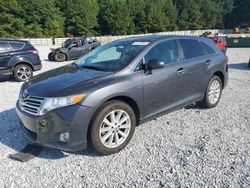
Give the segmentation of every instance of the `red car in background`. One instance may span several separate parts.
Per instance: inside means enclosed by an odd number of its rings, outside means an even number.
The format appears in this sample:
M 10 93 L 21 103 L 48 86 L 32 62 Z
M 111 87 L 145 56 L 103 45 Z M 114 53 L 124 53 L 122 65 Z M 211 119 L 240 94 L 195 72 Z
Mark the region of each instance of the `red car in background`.
M 226 54 L 227 48 L 227 42 L 225 36 L 225 35 L 219 33 L 217 34 L 211 34 L 211 32 L 206 32 L 201 35 L 199 36 L 204 37 L 206 37 L 212 39 L 215 43 L 219 49 L 221 49 L 224 53 L 225 54 Z
M 212 39 L 215 43 L 219 49 L 221 49 L 226 55 L 227 48 L 227 44 L 225 36 L 221 35 L 216 35 L 212 36 L 208 36 L 208 38 Z

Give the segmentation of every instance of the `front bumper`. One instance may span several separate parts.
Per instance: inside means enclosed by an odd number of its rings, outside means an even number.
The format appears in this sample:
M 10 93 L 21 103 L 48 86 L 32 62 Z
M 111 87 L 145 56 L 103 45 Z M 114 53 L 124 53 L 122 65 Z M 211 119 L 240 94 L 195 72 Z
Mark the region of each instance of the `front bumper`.
M 18 116 L 20 120 L 20 125 L 23 132 L 27 138 L 33 142 L 44 146 L 62 150 L 73 152 L 83 150 L 87 148 L 87 136 L 89 123 L 92 116 L 94 112 L 94 108 L 79 105 L 75 105 L 62 108 L 51 111 L 46 114 L 42 116 L 34 116 L 22 111 L 17 101 L 16 107 L 16 111 Z M 69 138 L 67 142 L 60 141 L 60 135 L 63 133 L 69 133 Z

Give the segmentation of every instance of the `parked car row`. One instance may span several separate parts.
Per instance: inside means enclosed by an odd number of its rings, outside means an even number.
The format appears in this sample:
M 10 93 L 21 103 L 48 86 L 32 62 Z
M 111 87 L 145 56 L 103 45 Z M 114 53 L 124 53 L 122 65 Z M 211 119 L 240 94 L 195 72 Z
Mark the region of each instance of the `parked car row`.
M 29 41 L 8 39 L 0 39 L 0 75 L 10 75 L 17 81 L 25 81 L 31 79 L 33 76 L 33 71 L 37 71 L 42 69 L 42 66 L 38 51 Z M 101 43 L 94 39 L 88 39 L 84 37 L 76 38 L 66 40 L 63 44 L 61 48 L 51 49 L 53 51 L 49 53 L 48 58 L 50 60 L 61 62 L 63 61 L 70 60 L 78 59 L 79 58 L 90 51 L 101 45 Z
M 208 108 L 215 107 L 219 102 L 223 90 L 227 84 L 228 76 L 228 58 L 211 40 L 205 37 L 165 36 L 145 36 L 118 40 L 94 49 L 73 63 L 38 75 L 23 84 L 20 93 L 16 106 L 16 111 L 19 118 L 21 128 L 26 136 L 33 142 L 45 146 L 72 152 L 82 150 L 90 146 L 100 153 L 106 155 L 118 152 L 124 148 L 130 141 L 134 133 L 135 127 L 141 123 L 196 102 Z M 11 47 L 10 42 L 6 44 Z

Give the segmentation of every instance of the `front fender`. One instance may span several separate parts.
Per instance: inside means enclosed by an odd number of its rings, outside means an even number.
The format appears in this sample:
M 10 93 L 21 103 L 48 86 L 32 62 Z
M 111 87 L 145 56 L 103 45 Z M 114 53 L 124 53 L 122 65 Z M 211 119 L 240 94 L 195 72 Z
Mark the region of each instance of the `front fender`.
M 141 117 L 143 114 L 143 94 L 142 79 L 138 77 L 141 75 L 133 75 L 135 76 L 131 76 L 131 79 L 127 79 L 125 78 L 119 81 L 116 81 L 116 83 L 110 83 L 100 88 L 95 90 L 89 94 L 87 92 L 87 97 L 83 100 L 82 105 L 88 106 L 94 108 L 99 108 L 102 104 L 111 99 L 117 97 L 126 97 L 133 100 L 137 105 L 139 109 Z M 119 80 L 119 77 L 115 79 Z

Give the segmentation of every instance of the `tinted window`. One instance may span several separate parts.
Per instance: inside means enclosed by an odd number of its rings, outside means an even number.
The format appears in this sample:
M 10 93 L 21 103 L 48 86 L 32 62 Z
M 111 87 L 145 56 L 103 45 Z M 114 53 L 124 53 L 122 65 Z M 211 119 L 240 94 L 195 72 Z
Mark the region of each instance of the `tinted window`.
M 17 50 L 19 50 L 23 48 L 24 44 L 25 43 L 15 42 L 11 42 L 9 43 L 12 48 L 12 49 Z
M 179 57 L 179 54 L 177 45 L 175 41 L 176 40 L 168 40 L 170 41 L 165 41 L 158 44 L 151 49 L 145 56 L 145 62 L 147 63 L 152 59 L 156 59 L 162 61 L 164 61 L 166 65 L 167 64 L 173 63 L 178 61 Z
M 186 59 L 194 58 L 199 57 L 205 55 L 205 51 L 203 46 L 202 45 L 198 40 L 190 39 L 180 39 L 180 41 L 183 51 L 185 58 Z
M 202 42 L 203 45 L 207 54 L 211 54 L 216 53 L 213 48 L 206 44 L 207 43 Z
M 4 52 L 12 50 L 11 49 L 8 43 L 9 42 L 0 42 L 0 52 Z

